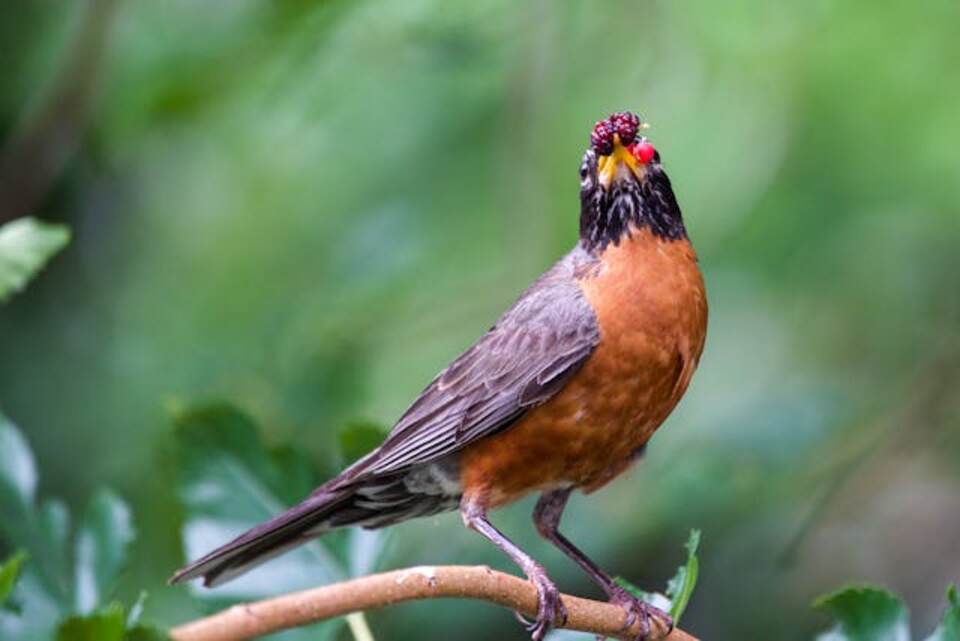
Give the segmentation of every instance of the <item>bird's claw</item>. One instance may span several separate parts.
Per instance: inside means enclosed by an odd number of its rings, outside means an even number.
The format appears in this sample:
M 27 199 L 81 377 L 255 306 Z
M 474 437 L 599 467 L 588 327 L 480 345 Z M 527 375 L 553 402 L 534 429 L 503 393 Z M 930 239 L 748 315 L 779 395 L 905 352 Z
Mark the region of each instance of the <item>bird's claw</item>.
M 645 641 L 649 636 L 652 629 L 651 622 L 657 620 L 658 626 L 669 632 L 673 631 L 674 624 L 672 618 L 667 613 L 639 598 L 632 595 L 622 588 L 617 587 L 610 592 L 610 602 L 620 606 L 626 611 L 626 617 L 623 629 L 630 629 L 639 619 L 640 623 L 640 631 L 636 641 Z
M 555 627 L 561 627 L 566 624 L 568 615 L 566 608 L 561 599 L 559 591 L 549 580 L 542 578 L 533 581 L 538 593 L 538 608 L 536 620 L 530 621 L 519 612 L 514 612 L 515 616 L 525 627 L 530 634 L 533 641 L 542 641 L 550 630 Z

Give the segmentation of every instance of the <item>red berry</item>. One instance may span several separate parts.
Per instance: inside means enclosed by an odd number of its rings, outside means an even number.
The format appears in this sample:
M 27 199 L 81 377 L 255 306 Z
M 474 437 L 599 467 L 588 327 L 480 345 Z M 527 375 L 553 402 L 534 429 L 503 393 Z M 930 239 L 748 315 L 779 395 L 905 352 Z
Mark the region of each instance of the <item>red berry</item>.
M 633 144 L 628 147 L 628 151 L 642 164 L 647 164 L 653 159 L 656 152 L 654 146 L 645 140 L 641 140 L 640 142 Z
M 603 155 L 609 155 L 613 150 L 613 139 L 614 129 L 608 120 L 603 120 L 596 123 L 591 133 L 591 145 L 598 154 Z
M 615 132 L 620 136 L 621 141 L 625 146 L 631 143 L 635 140 L 640 124 L 640 119 L 636 114 L 629 112 L 619 112 L 610 116 L 609 121 Z

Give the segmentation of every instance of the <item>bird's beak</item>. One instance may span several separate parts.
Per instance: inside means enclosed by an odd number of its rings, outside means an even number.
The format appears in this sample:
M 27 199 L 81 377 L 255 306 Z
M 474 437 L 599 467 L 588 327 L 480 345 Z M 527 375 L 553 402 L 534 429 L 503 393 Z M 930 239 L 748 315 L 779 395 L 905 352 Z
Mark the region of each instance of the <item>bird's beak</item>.
M 599 183 L 604 189 L 608 188 L 618 176 L 622 178 L 627 177 L 621 173 L 631 172 L 635 177 L 640 178 L 643 172 L 643 167 L 633 155 L 622 145 L 619 135 L 614 134 L 614 140 L 613 151 L 608 155 L 602 156 L 598 159 L 597 172 Z

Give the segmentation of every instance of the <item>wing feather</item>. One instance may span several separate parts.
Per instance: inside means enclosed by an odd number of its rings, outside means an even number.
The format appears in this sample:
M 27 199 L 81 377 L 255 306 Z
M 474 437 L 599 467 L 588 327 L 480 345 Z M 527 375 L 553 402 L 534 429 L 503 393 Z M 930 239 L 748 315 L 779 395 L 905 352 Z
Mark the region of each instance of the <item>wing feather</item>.
M 475 440 L 508 427 L 527 411 L 551 398 L 590 356 L 600 339 L 596 318 L 575 277 L 578 268 L 591 259 L 578 248 L 535 282 L 483 337 L 435 378 L 401 417 L 381 447 L 357 463 L 339 478 L 345 483 L 391 473 L 438 459 L 464 447 Z

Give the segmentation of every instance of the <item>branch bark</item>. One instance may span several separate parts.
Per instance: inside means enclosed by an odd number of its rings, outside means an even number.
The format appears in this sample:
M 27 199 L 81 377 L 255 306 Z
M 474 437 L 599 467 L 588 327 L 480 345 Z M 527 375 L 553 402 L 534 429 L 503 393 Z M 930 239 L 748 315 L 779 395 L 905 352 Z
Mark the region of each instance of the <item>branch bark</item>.
M 467 598 L 488 601 L 532 617 L 536 614 L 537 598 L 535 589 L 528 581 L 481 566 L 422 566 L 366 576 L 343 582 L 252 603 L 237 605 L 214 615 L 178 626 L 169 633 L 172 641 L 244 641 L 285 629 L 297 627 L 359 611 L 371 610 L 406 601 L 437 598 Z M 562 594 L 569 615 L 565 628 L 626 640 L 637 639 L 640 632 L 640 622 L 624 630 L 625 613 L 619 606 Z M 698 641 L 693 637 L 678 629 L 669 632 L 655 627 L 648 641 Z

